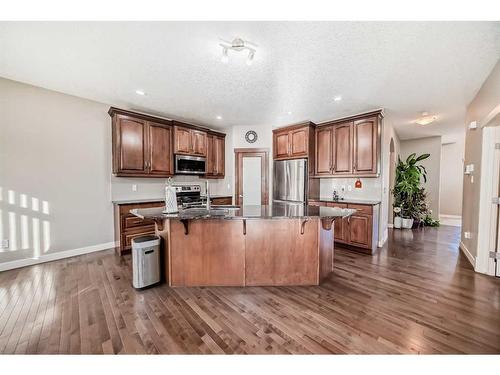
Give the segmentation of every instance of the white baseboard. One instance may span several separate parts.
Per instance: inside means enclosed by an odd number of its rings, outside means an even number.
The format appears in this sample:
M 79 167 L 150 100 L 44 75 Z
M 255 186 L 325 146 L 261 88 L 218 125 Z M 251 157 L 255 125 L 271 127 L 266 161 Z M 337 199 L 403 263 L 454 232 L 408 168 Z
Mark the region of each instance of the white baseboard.
M 105 250 L 116 247 L 115 241 L 106 243 L 90 246 L 74 249 L 52 253 L 42 255 L 37 258 L 30 258 L 11 261 L 3 263 L 0 263 L 0 272 L 23 267 L 47 262 L 71 257 L 85 254 L 100 251 Z
M 388 223 L 387 227 L 389 228 L 393 228 L 394 226 L 394 224 L 392 223 Z
M 460 241 L 459 247 L 467 258 L 475 270 L 476 266 L 476 258 L 474 257 L 463 243 L 464 242 Z
M 462 217 L 459 215 L 454 215 L 440 214 L 439 217 L 440 224 L 444 225 L 455 226 L 461 226 L 462 221 Z

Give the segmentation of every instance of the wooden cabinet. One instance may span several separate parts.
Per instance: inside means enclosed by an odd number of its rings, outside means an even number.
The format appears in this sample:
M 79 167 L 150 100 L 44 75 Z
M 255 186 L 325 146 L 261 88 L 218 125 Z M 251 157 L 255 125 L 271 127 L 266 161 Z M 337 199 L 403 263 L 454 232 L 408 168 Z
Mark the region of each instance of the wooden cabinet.
M 355 213 L 349 217 L 341 220 L 338 219 L 334 221 L 334 242 L 345 245 L 351 248 L 357 249 L 365 252 L 372 253 L 376 251 L 378 243 L 378 211 L 379 205 L 332 202 L 318 201 L 309 201 L 307 205 L 334 207 L 356 209 Z
M 166 123 L 158 123 L 141 118 L 137 118 L 126 114 L 121 114 L 117 112 L 112 112 L 112 128 L 113 173 L 118 176 L 155 177 L 167 177 L 173 175 L 172 134 L 172 129 L 170 124 Z
M 378 117 L 370 117 L 368 118 L 361 119 L 354 121 L 354 135 L 353 156 L 354 162 L 353 169 L 354 173 L 367 174 L 377 174 L 378 164 L 377 156 L 379 152 L 378 148 L 379 140 L 379 134 Z
M 130 251 L 133 239 L 145 235 L 155 234 L 155 225 L 154 221 L 141 219 L 129 213 L 131 209 L 144 208 L 161 207 L 165 205 L 163 199 L 155 202 L 115 204 L 114 211 L 115 241 L 119 243 L 119 246 L 115 249 L 120 256 L 125 252 Z
M 334 144 L 333 149 L 333 168 L 332 173 L 335 175 L 351 174 L 353 170 L 352 165 L 352 151 L 353 139 L 352 135 L 353 123 L 349 121 L 348 123 L 336 125 L 333 129 L 333 140 Z
M 224 178 L 225 174 L 225 137 L 223 136 L 211 134 L 209 133 L 207 136 L 207 171 L 206 178 Z
M 320 124 L 316 127 L 315 172 L 315 177 L 376 177 L 379 173 L 380 145 L 380 125 L 382 117 L 380 111 L 376 111 L 368 114 L 355 116 L 347 119 L 332 121 Z
M 273 156 L 275 160 L 280 160 L 300 158 L 314 158 L 314 155 L 311 155 L 314 149 L 314 145 L 315 141 L 314 136 L 314 123 L 309 122 L 273 130 Z
M 230 196 L 226 196 L 228 197 L 219 197 L 211 198 L 211 204 L 216 205 L 232 205 L 232 197 Z
M 175 121 L 174 132 L 174 154 L 182 154 L 189 155 L 200 156 L 207 157 L 207 132 L 194 129 L 186 127 L 180 126 Z
M 315 175 L 328 175 L 332 174 L 332 168 L 333 164 L 332 160 L 333 156 L 332 143 L 333 127 L 317 128 L 316 131 L 316 159 Z

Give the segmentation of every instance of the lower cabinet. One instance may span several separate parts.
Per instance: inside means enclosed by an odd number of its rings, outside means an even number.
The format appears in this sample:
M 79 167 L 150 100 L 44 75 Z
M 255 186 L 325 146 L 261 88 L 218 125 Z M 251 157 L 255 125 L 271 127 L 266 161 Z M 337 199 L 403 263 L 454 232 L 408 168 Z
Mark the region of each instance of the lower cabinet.
M 232 197 L 230 196 L 226 197 L 217 197 L 211 198 L 211 204 L 216 205 L 232 205 Z
M 155 223 L 151 220 L 143 220 L 129 213 L 131 209 L 142 208 L 163 207 L 165 204 L 163 200 L 157 202 L 137 203 L 115 204 L 114 212 L 115 234 L 115 241 L 119 243 L 119 245 L 116 249 L 117 253 L 120 255 L 131 250 L 133 239 L 141 236 L 155 234 Z
M 334 225 L 334 242 L 345 245 L 372 253 L 376 251 L 378 242 L 378 211 L 379 205 L 359 204 L 331 202 L 319 201 L 309 201 L 308 205 L 356 209 L 355 213 L 349 217 L 341 220 L 335 220 Z

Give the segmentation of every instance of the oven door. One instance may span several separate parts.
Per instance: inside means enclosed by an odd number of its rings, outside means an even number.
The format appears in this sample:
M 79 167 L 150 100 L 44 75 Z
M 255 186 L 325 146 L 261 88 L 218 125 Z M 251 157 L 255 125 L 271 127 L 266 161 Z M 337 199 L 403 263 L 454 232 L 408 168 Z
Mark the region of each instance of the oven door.
M 191 156 L 181 155 L 175 155 L 175 174 L 201 175 L 206 174 L 206 158 L 202 157 Z

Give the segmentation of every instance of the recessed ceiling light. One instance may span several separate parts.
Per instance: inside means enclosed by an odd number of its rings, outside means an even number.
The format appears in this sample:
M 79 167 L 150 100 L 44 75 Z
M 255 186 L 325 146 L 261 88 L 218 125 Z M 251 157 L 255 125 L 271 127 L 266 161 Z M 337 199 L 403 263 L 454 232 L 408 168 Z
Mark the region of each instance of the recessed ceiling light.
M 293 113 L 290 111 L 287 112 L 289 116 L 290 115 Z
M 342 100 L 342 97 L 340 96 L 335 96 L 333 100 L 336 102 L 338 102 Z
M 223 119 L 222 118 L 222 116 L 218 115 L 215 117 L 219 120 Z
M 145 96 L 146 95 L 145 91 L 139 89 L 135 91 L 137 95 Z

